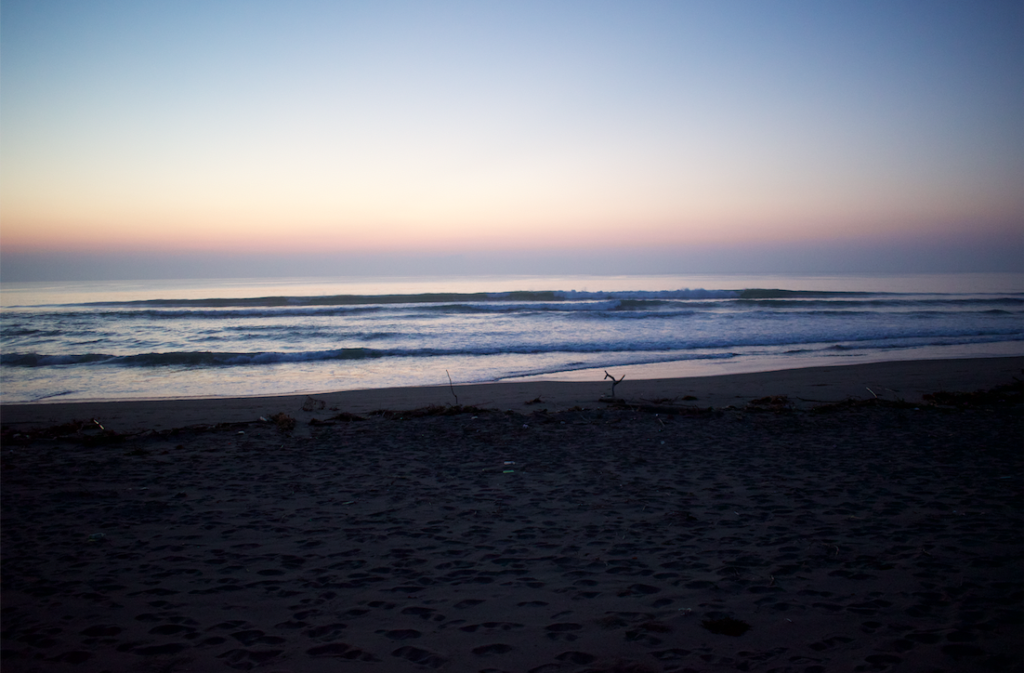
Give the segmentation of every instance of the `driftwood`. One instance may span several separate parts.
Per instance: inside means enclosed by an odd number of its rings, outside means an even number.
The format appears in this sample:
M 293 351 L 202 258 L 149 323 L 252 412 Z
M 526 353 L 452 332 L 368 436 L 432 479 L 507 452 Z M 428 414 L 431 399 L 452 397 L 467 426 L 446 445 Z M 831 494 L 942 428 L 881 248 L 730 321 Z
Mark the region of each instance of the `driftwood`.
M 455 402 L 456 406 L 459 406 L 458 398 L 454 390 L 454 389 L 451 377 L 450 378 L 450 374 L 447 369 L 446 372 L 447 377 L 448 375 L 450 385 L 450 389 L 452 393 L 455 398 Z
M 609 373 L 605 369 L 605 379 L 611 379 L 612 385 L 611 397 L 615 397 L 615 387 L 625 379 L 625 374 L 617 380 Z

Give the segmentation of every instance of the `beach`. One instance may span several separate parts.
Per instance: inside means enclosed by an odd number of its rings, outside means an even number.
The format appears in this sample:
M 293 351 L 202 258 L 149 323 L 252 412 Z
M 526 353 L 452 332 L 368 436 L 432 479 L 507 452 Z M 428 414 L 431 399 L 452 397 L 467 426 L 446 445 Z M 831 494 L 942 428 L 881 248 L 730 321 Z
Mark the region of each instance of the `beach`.
M 290 396 L 2 405 L 2 663 L 4 671 L 332 671 L 336 670 L 441 671 L 1024 671 L 1024 416 L 1020 397 L 1023 359 L 1019 357 L 893 362 L 706 377 L 573 382 L 547 381 L 342 391 Z

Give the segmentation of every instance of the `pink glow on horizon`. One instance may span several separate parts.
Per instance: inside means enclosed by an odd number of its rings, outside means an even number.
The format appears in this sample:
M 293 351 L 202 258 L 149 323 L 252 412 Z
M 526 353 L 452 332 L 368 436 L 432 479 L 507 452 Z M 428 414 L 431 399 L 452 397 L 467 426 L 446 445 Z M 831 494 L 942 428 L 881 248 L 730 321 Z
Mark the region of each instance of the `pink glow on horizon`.
M 658 218 L 579 214 L 523 219 L 485 217 L 431 221 L 405 217 L 311 218 L 304 220 L 262 216 L 180 217 L 165 213 L 140 215 L 127 221 L 81 215 L 53 220 L 4 216 L 0 240 L 6 249 L 40 252 L 81 250 L 251 252 L 321 253 L 326 251 L 407 252 L 434 252 L 497 249 L 515 250 L 606 249 L 658 246 L 779 244 L 789 242 L 866 242 L 918 236 L 937 238 L 966 233 L 979 237 L 1006 236 L 1020 231 L 1012 216 L 981 217 L 968 212 L 932 218 L 898 213 L 865 219 L 837 215 L 813 217 L 753 214 L 745 218 L 666 216 Z

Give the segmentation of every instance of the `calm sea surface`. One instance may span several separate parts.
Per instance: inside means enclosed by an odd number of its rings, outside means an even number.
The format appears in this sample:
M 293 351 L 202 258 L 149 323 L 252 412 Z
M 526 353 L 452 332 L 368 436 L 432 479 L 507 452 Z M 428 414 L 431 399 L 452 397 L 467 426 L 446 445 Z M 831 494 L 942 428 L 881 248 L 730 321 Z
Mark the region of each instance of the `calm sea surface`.
M 417 385 L 494 381 L 530 377 L 601 380 L 604 368 L 632 379 L 903 359 L 1024 355 L 1024 274 L 966 274 L 873 277 L 697 276 L 402 278 L 379 279 L 156 281 L 129 283 L 5 283 L 0 290 L 0 399 L 4 402 L 260 395 Z

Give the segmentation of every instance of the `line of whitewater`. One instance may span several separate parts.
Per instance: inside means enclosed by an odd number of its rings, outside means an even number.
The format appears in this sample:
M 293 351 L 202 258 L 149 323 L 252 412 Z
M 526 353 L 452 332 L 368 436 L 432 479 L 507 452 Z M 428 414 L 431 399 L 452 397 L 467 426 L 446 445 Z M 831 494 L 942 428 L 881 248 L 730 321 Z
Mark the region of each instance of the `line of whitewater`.
M 339 360 L 367 360 L 383 358 L 410 357 L 513 355 L 624 353 L 673 353 L 663 359 L 671 360 L 700 359 L 735 356 L 730 352 L 708 355 L 693 355 L 694 350 L 707 349 L 791 346 L 797 348 L 817 344 L 824 349 L 858 350 L 876 348 L 879 342 L 897 339 L 926 341 L 902 344 L 888 343 L 886 347 L 893 350 L 928 345 L 948 345 L 958 343 L 980 343 L 1023 340 L 1024 336 L 1016 329 L 986 331 L 966 330 L 959 334 L 935 335 L 927 333 L 878 336 L 846 336 L 844 345 L 837 345 L 818 336 L 780 341 L 753 338 L 701 343 L 675 343 L 671 342 L 634 344 L 589 343 L 559 344 L 548 347 L 532 345 L 456 348 L 409 348 L 381 349 L 361 347 L 305 351 L 220 352 L 204 351 L 151 352 L 126 355 L 94 353 L 50 355 L 35 353 L 0 353 L 0 364 L 11 367 L 44 367 L 78 365 L 113 365 L 125 367 L 163 367 L 167 366 L 212 367 L 252 366 L 291 363 Z

